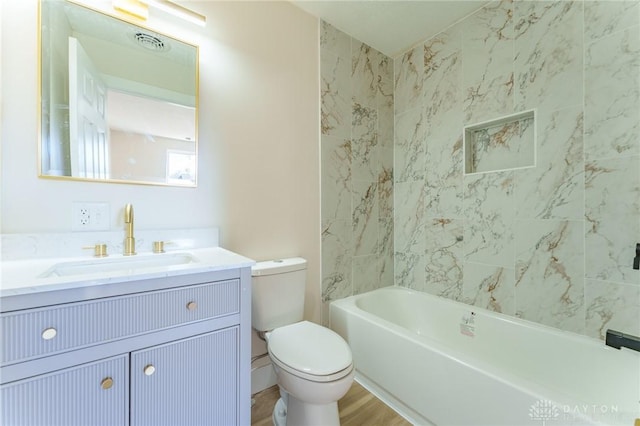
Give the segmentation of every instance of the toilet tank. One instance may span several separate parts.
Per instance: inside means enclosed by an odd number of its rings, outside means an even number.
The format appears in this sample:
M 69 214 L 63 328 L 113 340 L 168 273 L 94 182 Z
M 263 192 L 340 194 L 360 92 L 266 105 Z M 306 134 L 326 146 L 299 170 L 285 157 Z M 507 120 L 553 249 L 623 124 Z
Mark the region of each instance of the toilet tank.
M 302 321 L 303 317 L 306 280 L 306 260 L 301 257 L 282 259 L 259 262 L 252 267 L 252 327 L 259 331 L 268 331 L 286 325 Z

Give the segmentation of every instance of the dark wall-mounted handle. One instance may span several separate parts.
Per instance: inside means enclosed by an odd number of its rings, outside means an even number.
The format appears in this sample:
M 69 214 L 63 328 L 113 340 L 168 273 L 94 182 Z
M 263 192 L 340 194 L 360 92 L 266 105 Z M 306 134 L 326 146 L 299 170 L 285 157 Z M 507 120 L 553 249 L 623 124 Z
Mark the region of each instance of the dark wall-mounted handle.
M 636 246 L 636 254 L 633 261 L 633 269 L 638 270 L 640 270 L 640 243 L 637 243 Z
M 615 330 L 608 329 L 606 332 L 606 337 L 605 341 L 606 345 L 620 350 L 622 346 L 640 352 L 640 337 L 628 334 L 623 333 Z

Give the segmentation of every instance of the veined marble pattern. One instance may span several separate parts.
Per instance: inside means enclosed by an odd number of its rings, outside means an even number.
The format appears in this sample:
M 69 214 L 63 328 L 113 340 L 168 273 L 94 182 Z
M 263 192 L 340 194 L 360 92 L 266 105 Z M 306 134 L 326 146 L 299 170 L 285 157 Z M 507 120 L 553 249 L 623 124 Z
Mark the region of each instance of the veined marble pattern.
M 425 231 L 426 250 L 425 287 L 426 292 L 456 300 L 461 300 L 462 296 L 463 266 L 462 248 L 463 244 L 463 221 L 459 219 L 441 218 L 430 218 L 426 220 Z
M 425 207 L 427 214 L 434 216 L 461 217 L 463 202 L 463 163 L 462 136 L 460 127 L 439 127 L 443 130 L 451 130 L 451 136 L 440 138 L 429 138 L 427 145 L 426 168 L 426 192 Z
M 330 52 L 339 57 L 345 59 L 351 57 L 351 37 L 345 33 L 341 31 L 324 21 L 321 21 L 320 36 L 320 42 L 321 52 L 324 57 L 325 53 Z
M 387 218 L 380 218 L 378 229 L 379 257 L 378 270 L 380 286 L 390 286 L 394 285 L 394 231 L 394 222 L 392 217 Z
M 471 172 L 482 172 L 534 166 L 535 151 L 534 118 L 524 118 L 515 121 L 471 131 L 469 135 L 471 140 L 467 141 L 467 155 L 471 155 Z
M 607 158 L 640 154 L 640 27 L 636 26 L 627 30 L 601 39 L 587 46 L 585 61 L 585 151 L 587 159 Z
M 584 2 L 585 36 L 585 41 L 590 42 L 611 34 L 640 24 L 640 1 L 636 0 L 614 0 L 594 1 L 593 0 Z
M 323 135 L 350 137 L 351 113 L 351 95 L 350 72 L 349 64 L 346 59 L 335 55 L 329 52 L 323 52 L 321 56 L 321 131 Z
M 424 198 L 425 194 L 423 181 L 414 181 L 410 182 L 396 183 L 394 190 L 396 199 L 395 208 L 394 233 L 395 237 L 394 247 L 396 252 L 412 253 L 424 255 L 425 249 L 425 245 L 424 230 L 425 226 L 424 219 Z
M 323 225 L 322 234 L 322 300 L 325 302 L 351 296 L 353 293 L 351 274 L 352 269 L 351 228 L 351 222 L 343 220 L 326 221 Z
M 465 222 L 464 237 L 464 251 L 465 261 L 474 262 L 506 267 L 513 267 L 513 258 L 514 248 L 513 233 L 515 208 L 513 200 L 513 172 L 496 172 L 490 173 L 464 176 L 464 183 L 465 192 L 463 205 Z
M 585 187 L 585 261 L 587 278 L 623 283 L 640 284 L 640 274 L 630 266 L 635 252 L 635 247 L 640 230 L 640 155 L 615 159 L 595 161 L 586 164 Z
M 333 219 L 338 218 L 351 220 L 351 167 L 352 145 L 350 139 L 336 138 L 322 135 L 321 140 L 321 182 L 322 186 L 321 190 L 322 200 L 321 211 L 323 219 Z
M 353 102 L 366 107 L 376 108 L 376 96 L 378 88 L 377 52 L 369 46 L 353 39 L 352 44 L 352 63 L 351 67 L 352 95 Z
M 535 108 L 554 110 L 582 103 L 582 79 L 576 77 L 582 75 L 583 63 L 583 1 L 528 1 L 514 3 L 515 33 L 515 82 L 516 110 L 524 110 Z
M 528 218 L 584 220 L 584 170 L 583 147 L 583 119 L 582 108 L 577 107 L 560 110 L 550 113 L 540 112 L 537 117 L 538 126 L 537 149 L 537 167 L 516 171 L 514 188 L 516 203 L 516 217 L 521 219 Z
M 352 207 L 353 205 L 353 238 L 352 243 L 354 256 L 360 256 L 370 254 L 376 254 L 378 249 L 378 197 L 377 182 L 353 182 Z
M 323 320 L 327 318 L 329 301 L 344 297 L 382 285 L 392 285 L 394 281 L 393 220 L 394 80 L 393 61 L 388 57 L 329 25 L 321 22 L 321 88 L 322 92 L 321 119 L 322 130 L 321 163 L 322 205 L 321 210 L 323 227 L 322 242 L 322 280 Z
M 532 221 L 518 221 L 516 228 L 516 289 L 517 315 L 522 318 L 562 329 L 580 333 L 584 333 L 584 253 L 583 224 L 579 221 L 530 220 Z
M 425 259 L 424 255 L 411 253 L 395 252 L 394 259 L 394 265 L 395 285 L 413 289 L 419 291 L 425 291 Z
M 394 76 L 394 61 L 389 57 L 379 52 L 377 56 L 378 75 L 379 79 L 382 79 L 390 81 L 393 83 Z M 393 91 L 393 84 L 392 85 L 392 93 Z
M 462 129 L 463 125 L 461 81 L 462 77 L 461 44 L 461 34 L 458 26 L 427 41 L 424 46 L 425 62 L 425 79 L 424 84 L 425 104 L 424 115 L 426 123 L 426 153 L 425 160 L 426 194 L 425 207 L 428 215 L 436 217 L 460 217 L 462 209 Z
M 495 117 L 512 113 L 514 106 L 514 84 L 513 39 L 514 33 L 513 24 L 513 1 L 507 0 L 492 3 L 468 18 L 463 24 L 458 24 L 463 28 L 464 70 L 465 109 L 467 123 L 484 121 Z
M 640 287 L 635 285 L 619 284 L 604 281 L 586 280 L 585 292 L 586 310 L 586 335 L 604 340 L 606 335 L 606 329 L 612 329 L 634 335 L 640 335 Z
M 395 83 L 394 90 L 396 101 L 395 107 L 396 113 L 419 107 L 422 105 L 423 74 L 424 69 L 423 58 L 423 51 L 422 46 L 418 46 L 395 59 L 394 66 Z
M 393 182 L 393 149 L 380 149 L 381 165 L 381 169 L 378 176 L 379 208 L 378 212 L 380 218 L 393 218 L 394 189 Z
M 379 77 L 377 87 L 378 88 L 377 95 L 378 135 L 378 139 L 380 147 L 393 147 L 394 141 L 394 104 L 393 81 Z
M 352 120 L 352 176 L 353 180 L 357 180 L 370 182 L 377 181 L 378 177 L 379 161 L 377 131 L 377 110 L 374 108 L 369 108 L 356 103 L 353 107 Z
M 376 289 L 380 287 L 379 280 L 379 272 L 378 255 L 368 255 L 366 256 L 358 256 L 353 258 L 353 271 L 352 275 L 353 279 L 353 294 L 359 294 Z
M 425 134 L 427 123 L 423 116 L 422 108 L 407 111 L 403 114 L 396 116 L 395 130 L 396 134 L 394 149 L 394 175 L 396 182 L 403 182 L 420 180 L 424 179 L 425 171 L 425 151 L 426 147 Z
M 511 315 L 515 314 L 514 268 L 506 268 L 470 262 L 464 262 L 464 269 L 463 301 L 468 304 L 484 308 L 493 311 Z
M 563 329 L 602 338 L 602 330 L 613 325 L 629 333 L 640 334 L 640 274 L 630 268 L 640 228 L 640 62 L 640 1 L 530 1 L 504 0 L 493 3 L 395 59 L 394 222 L 394 272 L 396 284 L 462 301 Z M 463 176 L 462 139 L 463 126 L 535 108 L 537 140 L 535 167 Z M 465 241 L 452 243 L 461 230 Z M 452 221 L 438 227 L 436 220 Z M 381 215 L 384 203 L 379 189 Z M 415 76 L 422 71 L 424 78 L 421 82 Z M 383 123 L 379 102 L 378 119 Z
M 460 29 L 454 29 L 441 33 L 430 39 L 424 43 L 424 75 L 423 92 L 427 118 L 430 123 L 432 117 L 448 113 L 454 109 L 460 109 L 462 97 L 461 83 L 462 79 L 461 36 Z

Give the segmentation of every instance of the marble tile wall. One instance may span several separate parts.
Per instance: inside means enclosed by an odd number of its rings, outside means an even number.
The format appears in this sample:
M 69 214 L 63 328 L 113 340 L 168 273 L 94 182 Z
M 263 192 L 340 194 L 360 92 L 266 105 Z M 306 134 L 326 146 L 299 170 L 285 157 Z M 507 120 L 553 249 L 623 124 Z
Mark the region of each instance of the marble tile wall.
M 394 239 L 393 200 L 394 98 L 393 61 L 388 57 L 322 21 L 321 28 L 321 159 L 322 277 L 323 322 L 328 323 L 328 302 L 394 283 L 393 243 Z
M 393 235 L 395 284 L 420 290 L 594 338 L 603 338 L 607 327 L 640 335 L 640 271 L 631 269 L 636 242 L 640 242 L 640 1 L 502 1 L 497 1 L 394 59 L 395 126 L 393 184 L 395 194 Z M 349 213 L 353 213 L 352 235 L 340 234 L 335 223 L 341 204 L 336 199 L 325 223 L 327 249 L 338 245 L 344 254 L 325 263 L 335 271 L 360 271 L 351 286 L 339 286 L 329 273 L 323 289 L 326 300 L 352 293 L 364 276 L 375 276 L 371 266 L 357 258 L 376 246 L 368 240 L 370 223 L 360 223 L 361 217 L 381 221 L 382 215 L 375 216 L 371 205 L 385 203 L 381 190 L 376 191 L 365 182 L 376 174 L 370 169 L 356 172 L 359 162 L 352 161 L 351 176 L 346 165 L 331 167 L 333 192 L 343 191 L 346 206 L 352 196 L 353 209 L 344 207 L 344 230 L 349 231 Z M 465 175 L 462 148 L 463 127 L 532 109 L 536 109 L 536 167 Z M 347 145 L 356 135 L 368 133 L 353 117 L 352 134 L 335 134 L 351 122 L 335 111 L 349 111 L 349 99 L 356 99 L 363 87 L 353 85 L 353 96 L 341 91 L 345 104 L 334 97 L 327 99 L 326 158 L 347 158 Z M 337 49 L 330 66 L 338 73 Z M 343 82 L 348 86 L 348 68 Z M 338 79 L 336 72 L 326 78 Z M 362 108 L 372 107 L 363 100 Z M 359 236 L 363 241 L 347 240 Z

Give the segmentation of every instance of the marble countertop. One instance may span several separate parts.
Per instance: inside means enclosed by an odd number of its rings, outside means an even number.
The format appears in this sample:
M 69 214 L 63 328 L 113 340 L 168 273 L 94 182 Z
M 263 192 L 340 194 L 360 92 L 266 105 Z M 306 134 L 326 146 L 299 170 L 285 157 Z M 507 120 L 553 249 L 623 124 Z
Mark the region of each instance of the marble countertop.
M 159 278 L 248 267 L 256 264 L 253 260 L 219 247 L 179 249 L 168 251 L 163 254 L 155 254 L 148 252 L 135 255 L 136 261 L 141 260 L 145 257 L 156 260 L 160 256 L 171 256 L 179 254 L 188 254 L 193 257 L 193 262 L 182 264 L 115 268 L 106 273 L 102 271 L 59 276 L 46 273 L 57 265 L 82 262 L 88 262 L 94 265 L 99 266 L 100 262 L 126 262 L 123 255 L 119 254 L 113 255 L 103 258 L 95 258 L 86 255 L 82 256 L 65 257 L 37 258 L 2 261 L 1 266 L 0 297 L 24 295 L 51 291 L 89 287 L 112 283 L 120 283 L 148 279 Z

